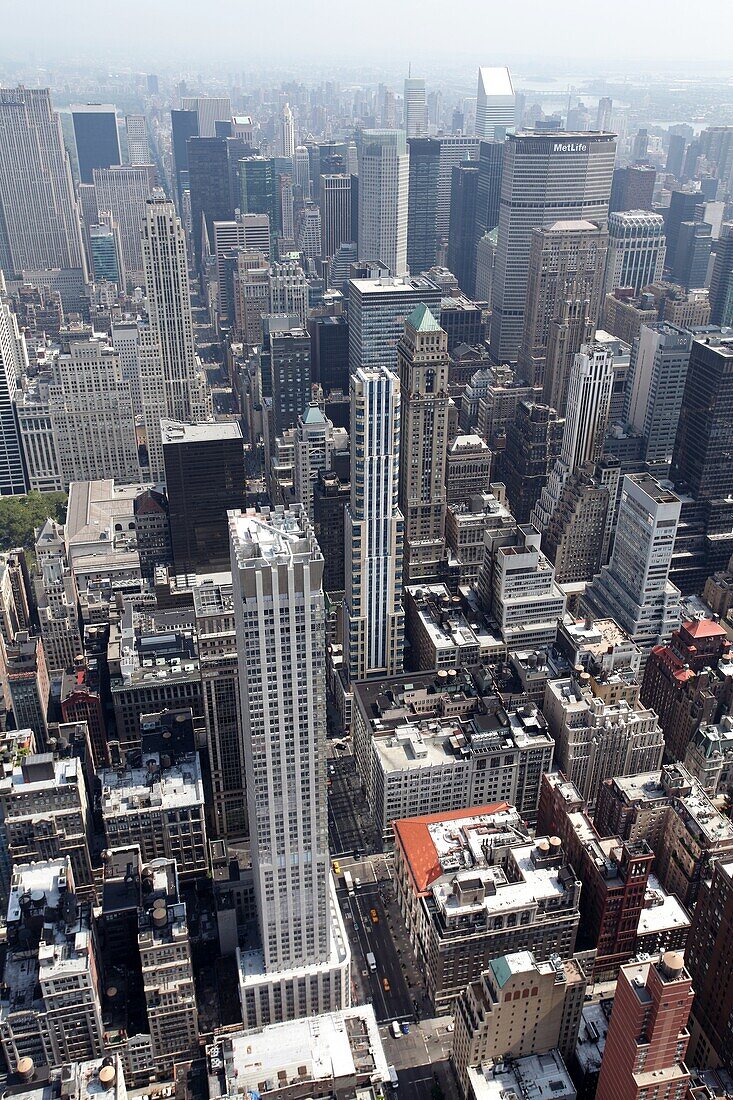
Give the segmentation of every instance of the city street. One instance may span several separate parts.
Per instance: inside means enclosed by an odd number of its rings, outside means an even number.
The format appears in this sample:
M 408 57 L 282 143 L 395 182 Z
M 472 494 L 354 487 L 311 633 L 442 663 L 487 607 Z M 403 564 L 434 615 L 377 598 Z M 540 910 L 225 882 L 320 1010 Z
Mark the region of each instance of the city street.
M 353 855 L 354 851 L 361 853 L 374 852 L 378 847 L 378 840 L 356 772 L 353 756 L 347 753 L 331 756 L 328 761 L 328 778 L 330 782 L 328 797 L 329 843 L 332 858 L 337 858 L 341 855 Z

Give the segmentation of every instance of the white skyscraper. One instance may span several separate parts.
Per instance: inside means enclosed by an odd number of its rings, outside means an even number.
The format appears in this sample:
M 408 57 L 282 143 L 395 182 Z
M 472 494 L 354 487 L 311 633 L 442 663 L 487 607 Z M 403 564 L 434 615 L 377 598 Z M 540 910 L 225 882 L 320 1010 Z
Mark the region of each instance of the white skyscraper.
M 49 89 L 0 88 L 0 219 L 4 225 L 0 237 L 0 267 L 8 276 L 25 270 L 70 269 L 85 269 L 79 213 L 75 199 L 70 168 L 63 140 L 59 117 L 52 109 Z
M 271 314 L 296 314 L 302 326 L 306 325 L 309 306 L 309 290 L 307 278 L 300 264 L 294 261 L 271 264 L 269 276 L 269 308 L 267 312 Z
M 299 418 L 295 434 L 295 456 L 293 486 L 295 500 L 303 505 L 307 512 L 310 520 L 313 521 L 313 512 L 314 490 L 319 471 L 330 470 L 333 454 L 338 451 L 346 451 L 348 447 L 348 433 L 342 428 L 334 428 L 333 423 L 326 417 L 317 403 L 312 402 Z
M 478 81 L 476 115 L 476 132 L 479 138 L 490 140 L 495 138 L 502 139 L 506 130 L 514 127 L 516 123 L 516 96 L 508 67 L 480 67 L 478 71 Z
M 127 115 L 125 119 L 128 149 L 128 161 L 132 166 L 150 164 L 152 160 L 148 142 L 147 123 L 144 115 Z
M 349 1000 L 349 953 L 330 883 L 326 789 L 325 599 L 322 585 L 324 560 L 303 507 L 229 513 L 232 576 L 252 860 L 262 952 L 240 954 L 240 988 L 245 1026 L 261 1023 L 264 1015 L 272 1022 L 345 1007 Z
M 307 147 L 301 145 L 296 147 L 294 157 L 294 184 L 301 189 L 301 197 L 303 201 L 308 201 L 311 197 L 310 164 L 310 160 Z
M 424 79 L 407 77 L 404 84 L 404 121 L 406 133 L 408 138 L 427 135 L 427 122 L 426 91 Z
M 363 130 L 359 170 L 359 254 L 362 259 L 379 261 L 387 267 L 392 275 L 404 275 L 407 271 L 407 239 L 409 160 L 405 132 L 401 130 Z
M 396 374 L 384 367 L 360 368 L 352 373 L 350 382 L 352 467 L 351 472 L 351 498 L 345 513 L 345 560 L 346 594 L 344 604 L 344 630 L 350 680 L 360 680 L 374 675 L 389 676 L 401 673 L 403 663 L 404 615 L 402 604 L 402 563 L 404 547 L 404 520 L 398 505 L 400 429 L 400 381 Z
M 202 97 L 182 97 L 181 102 L 181 110 L 196 111 L 198 116 L 198 137 L 216 137 L 216 121 L 229 122 L 232 117 L 231 102 L 229 97 Z
M 643 324 L 633 344 L 629 367 L 624 414 L 625 421 L 644 436 L 644 461 L 655 471 L 666 477 L 671 465 L 692 346 L 692 334 L 682 327 L 662 322 L 651 325 Z
M 212 413 L 211 396 L 196 356 L 191 308 L 185 235 L 172 202 L 157 196 L 147 200 L 142 235 L 142 247 L 149 311 L 149 325 L 141 331 L 140 365 L 141 391 L 151 473 L 155 479 L 164 477 L 160 417 L 187 422 L 205 421 Z
M 661 215 L 645 210 L 612 212 L 609 216 L 608 226 L 609 234 L 605 281 L 605 293 L 611 293 L 616 287 L 632 287 L 637 294 L 645 287 L 662 278 L 666 248 L 664 220 Z
M 295 137 L 295 123 L 291 108 L 287 102 L 282 110 L 280 118 L 276 145 L 278 155 L 294 159 L 296 146 Z
M 109 212 L 119 231 L 123 266 L 127 280 L 134 285 L 143 283 L 145 279 L 141 242 L 141 231 L 145 217 L 146 203 L 153 191 L 155 183 L 155 170 L 151 165 L 141 166 L 124 165 L 93 170 L 94 187 L 98 212 Z
M 539 532 L 544 531 L 558 503 L 564 484 L 573 472 L 587 463 L 594 464 L 599 460 L 608 420 L 614 377 L 612 352 L 606 344 L 587 344 L 576 355 L 570 372 L 566 418 L 561 453 L 535 507 L 530 521 Z
M 0 496 L 24 494 L 27 490 L 21 442 L 15 407 L 15 396 L 21 376 L 28 362 L 24 336 L 19 332 L 15 315 L 10 309 L 4 297 L 5 285 L 3 275 L 0 270 Z

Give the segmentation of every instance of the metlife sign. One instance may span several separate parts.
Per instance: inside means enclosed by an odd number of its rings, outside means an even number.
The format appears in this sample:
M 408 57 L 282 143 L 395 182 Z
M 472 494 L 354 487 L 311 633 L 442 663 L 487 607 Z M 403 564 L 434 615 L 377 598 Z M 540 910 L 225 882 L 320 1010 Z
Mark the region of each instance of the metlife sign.
M 552 153 L 584 153 L 588 152 L 588 144 L 581 142 L 554 142 L 552 148 Z

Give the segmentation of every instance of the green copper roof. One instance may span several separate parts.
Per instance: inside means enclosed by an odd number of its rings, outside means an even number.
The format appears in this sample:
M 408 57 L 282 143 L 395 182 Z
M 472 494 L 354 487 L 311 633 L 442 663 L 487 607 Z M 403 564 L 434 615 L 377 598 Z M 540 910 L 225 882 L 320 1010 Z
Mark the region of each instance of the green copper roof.
M 413 311 L 408 319 L 408 323 L 416 332 L 440 331 L 440 325 L 430 310 L 424 303 L 420 303 Z
M 304 413 L 303 420 L 305 424 L 321 424 L 326 422 L 326 418 L 318 405 L 310 404 L 306 409 Z

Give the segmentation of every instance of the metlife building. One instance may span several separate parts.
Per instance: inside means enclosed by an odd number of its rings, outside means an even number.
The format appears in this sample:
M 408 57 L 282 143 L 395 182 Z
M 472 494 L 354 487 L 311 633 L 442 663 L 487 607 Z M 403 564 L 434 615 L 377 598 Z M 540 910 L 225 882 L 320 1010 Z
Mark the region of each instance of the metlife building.
M 531 235 L 533 228 L 547 227 L 557 222 L 591 221 L 602 227 L 607 226 L 611 185 L 616 152 L 616 135 L 602 132 L 551 132 L 521 131 L 506 138 L 502 176 L 490 343 L 492 355 L 500 362 L 516 362 L 523 330 Z

